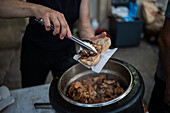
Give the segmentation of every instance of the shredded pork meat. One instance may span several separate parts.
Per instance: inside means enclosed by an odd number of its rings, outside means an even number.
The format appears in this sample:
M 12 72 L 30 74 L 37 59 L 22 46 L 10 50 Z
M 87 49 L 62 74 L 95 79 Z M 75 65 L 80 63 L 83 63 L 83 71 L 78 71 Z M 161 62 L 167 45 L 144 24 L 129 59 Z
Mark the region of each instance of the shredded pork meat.
M 68 89 L 68 97 L 76 101 L 83 103 L 102 103 L 113 99 L 121 95 L 124 91 L 122 87 L 121 87 L 119 83 L 114 80 L 107 80 L 106 75 L 103 75 L 98 77 L 92 78 L 87 78 L 83 80 L 74 82 L 71 83 L 69 88 Z
M 91 56 L 95 56 L 98 54 L 93 53 L 95 52 L 85 50 L 84 48 L 83 50 L 82 50 L 78 53 L 81 57 L 78 59 L 82 59 L 92 60 L 92 61 L 96 59 L 91 57 Z M 96 44 L 90 41 L 85 40 L 88 42 L 93 45 L 98 52 L 99 53 L 101 53 L 102 47 L 102 45 L 100 44 Z M 88 59 L 88 58 L 89 58 L 90 59 Z

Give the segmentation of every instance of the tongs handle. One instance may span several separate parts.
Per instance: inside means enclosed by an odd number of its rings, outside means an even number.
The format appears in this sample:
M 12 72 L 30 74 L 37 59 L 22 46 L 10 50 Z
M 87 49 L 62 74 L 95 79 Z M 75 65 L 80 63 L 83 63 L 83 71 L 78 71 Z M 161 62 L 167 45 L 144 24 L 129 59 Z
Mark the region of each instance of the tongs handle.
M 87 47 L 87 43 L 86 45 L 84 41 L 83 43 L 83 41 L 79 39 L 74 36 L 73 36 L 70 38 L 67 36 L 64 37 L 67 38 L 75 42 L 81 46 L 85 49 L 87 50 L 91 50 L 96 53 L 98 53 L 95 48 L 95 50 L 92 50 L 92 47 L 91 49 L 88 45 Z M 38 20 L 36 19 L 34 20 L 38 22 L 42 25 L 44 25 L 44 21 L 42 19 Z M 51 29 L 54 30 L 54 25 L 51 24 Z
M 66 36 L 65 37 L 70 39 L 78 43 L 84 43 L 82 41 L 77 39 L 76 37 L 72 36 L 72 38 L 70 38 Z M 45 25 L 43 20 L 41 19 L 39 20 L 35 19 L 35 21 L 36 21 L 42 25 Z M 54 30 L 54 26 L 55 25 L 51 24 L 51 29 Z
M 83 41 L 82 41 L 79 39 L 73 36 L 71 37 L 73 38 L 69 38 L 68 36 L 64 36 L 69 39 L 70 39 L 79 44 L 84 44 Z M 34 20 L 38 22 L 42 25 L 44 25 L 44 21 L 42 19 L 38 20 L 36 19 Z M 51 29 L 54 30 L 54 26 L 55 25 L 51 24 Z
M 45 25 L 43 20 L 41 18 L 40 20 L 34 19 L 36 21 L 42 25 Z M 54 32 L 54 26 L 55 25 L 51 24 L 51 28 Z M 64 37 L 68 38 L 67 36 Z M 71 38 L 69 38 L 69 39 L 70 39 Z

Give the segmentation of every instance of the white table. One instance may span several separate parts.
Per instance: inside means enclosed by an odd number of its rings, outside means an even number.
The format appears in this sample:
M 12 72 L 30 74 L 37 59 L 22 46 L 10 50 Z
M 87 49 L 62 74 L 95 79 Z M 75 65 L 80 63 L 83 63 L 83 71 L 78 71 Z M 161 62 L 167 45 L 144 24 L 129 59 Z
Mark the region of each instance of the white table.
M 42 103 L 49 103 L 49 88 L 50 84 L 46 84 L 44 85 L 36 86 L 27 88 L 19 89 L 10 91 L 12 97 L 13 96 L 15 98 L 15 102 L 7 107 L 3 112 L 4 113 L 54 113 L 56 112 L 52 109 L 35 109 L 34 104 L 35 103 L 39 102 Z

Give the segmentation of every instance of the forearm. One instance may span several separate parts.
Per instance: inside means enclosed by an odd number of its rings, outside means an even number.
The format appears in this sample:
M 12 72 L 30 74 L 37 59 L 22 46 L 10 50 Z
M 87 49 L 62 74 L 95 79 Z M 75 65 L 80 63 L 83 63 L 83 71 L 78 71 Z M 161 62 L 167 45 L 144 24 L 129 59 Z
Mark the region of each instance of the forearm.
M 3 18 L 14 18 L 25 17 L 29 17 L 34 16 L 33 9 L 33 8 L 38 5 L 30 3 L 17 0 L 0 0 L 0 17 Z
M 160 55 L 163 67 L 164 74 L 166 85 L 165 98 L 165 102 L 168 103 L 169 107 L 170 105 L 170 19 L 166 18 L 163 29 L 162 30 L 162 31 L 158 40 L 160 51 Z
M 79 34 L 81 38 L 85 38 L 87 39 L 91 37 L 94 37 L 95 33 L 91 25 L 90 18 L 90 1 L 88 0 L 81 0 L 80 8 L 79 17 L 79 27 L 78 25 L 79 29 Z
M 32 17 L 32 16 L 38 19 L 43 19 L 45 25 L 45 29 L 48 31 L 50 31 L 51 27 L 51 23 L 53 23 L 54 27 L 53 35 L 55 35 L 60 34 L 60 39 L 63 39 L 66 35 L 71 38 L 71 32 L 68 24 L 63 14 L 50 8 L 46 7 L 42 5 L 30 3 L 17 0 L 0 0 L 0 18 L 11 18 L 28 17 Z M 60 32 L 61 30 L 61 33 Z
M 87 24 L 83 23 L 85 24 L 82 23 L 79 23 L 79 34 L 81 38 L 85 38 L 88 39 L 88 38 L 96 36 L 95 35 L 95 33 L 90 23 L 85 23 Z

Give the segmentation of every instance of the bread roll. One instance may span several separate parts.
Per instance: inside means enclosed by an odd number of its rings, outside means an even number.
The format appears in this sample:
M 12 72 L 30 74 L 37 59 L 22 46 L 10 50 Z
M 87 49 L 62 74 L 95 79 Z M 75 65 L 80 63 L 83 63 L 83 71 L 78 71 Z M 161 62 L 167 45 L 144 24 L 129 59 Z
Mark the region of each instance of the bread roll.
M 95 65 L 99 62 L 100 58 L 101 53 L 102 54 L 106 54 L 105 53 L 109 48 L 111 45 L 111 41 L 109 37 L 106 37 L 104 38 L 95 39 L 97 40 L 93 41 L 93 45 L 99 53 L 97 54 L 95 54 L 91 56 L 88 54 L 91 54 L 86 52 L 87 51 L 83 50 L 79 53 L 79 60 L 86 65 L 91 66 Z M 88 55 L 84 57 L 81 53 L 82 53 L 82 51 L 85 51 Z M 101 50 L 98 49 L 102 48 L 101 49 Z

